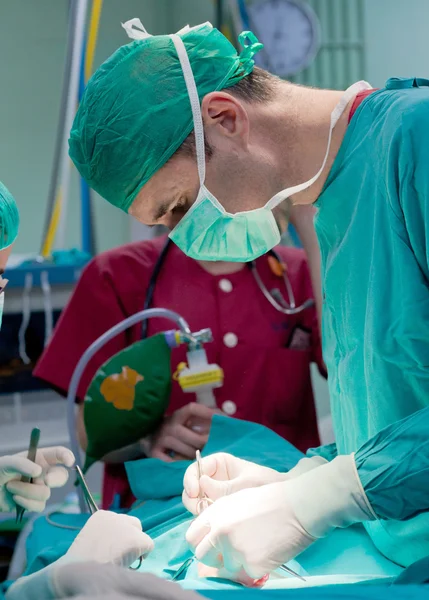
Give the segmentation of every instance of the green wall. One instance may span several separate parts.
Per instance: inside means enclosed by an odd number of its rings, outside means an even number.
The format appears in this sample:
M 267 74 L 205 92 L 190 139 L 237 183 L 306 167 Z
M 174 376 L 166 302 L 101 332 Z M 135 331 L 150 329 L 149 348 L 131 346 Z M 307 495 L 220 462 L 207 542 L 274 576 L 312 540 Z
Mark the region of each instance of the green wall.
M 65 50 L 68 0 L 0 0 L 0 80 L 1 84 L 0 107 L 0 177 L 10 188 L 18 200 L 22 215 L 22 231 L 16 246 L 18 252 L 33 252 L 39 249 L 44 220 L 57 124 Z M 428 75 L 429 38 L 426 25 L 429 21 L 429 0 L 363 0 L 365 45 L 364 68 L 359 77 L 364 77 L 374 85 L 379 87 L 388 76 Z M 99 39 L 96 56 L 96 67 L 127 39 L 119 23 L 138 15 L 151 33 L 174 32 L 187 23 L 191 25 L 214 19 L 214 3 L 210 0 L 104 0 Z M 130 236 L 130 220 L 96 196 L 95 200 L 97 239 L 100 250 L 126 242 Z M 80 221 L 78 177 L 74 174 L 68 213 L 67 244 L 74 247 L 80 243 Z M 352 3 L 357 0 L 309 0 L 325 25 L 325 41 L 329 33 L 329 15 L 337 15 L 342 2 Z M 307 83 L 322 84 L 317 67 L 304 74 Z
M 171 31 L 176 31 L 183 27 L 185 24 L 196 25 L 208 21 L 212 22 L 214 25 L 215 13 L 213 0 L 169 0 L 169 4 L 171 5 L 169 17 L 170 21 Z
M 21 209 L 22 221 L 21 233 L 16 245 L 16 252 L 34 252 L 39 250 L 44 221 L 57 125 L 65 51 L 67 22 L 68 0 L 0 0 L 0 87 L 0 177 L 15 195 Z M 168 27 L 167 17 L 169 0 L 104 0 L 95 65 L 100 64 L 121 44 L 128 40 L 120 22 L 139 15 L 150 32 L 157 33 L 165 32 Z M 126 242 L 129 238 L 129 218 L 97 197 L 95 203 L 98 243 L 101 250 Z M 67 241 L 69 246 L 80 245 L 80 219 L 78 178 L 74 171 L 67 221 Z
M 429 37 L 428 33 L 429 13 L 429 0 L 365 0 L 366 36 L 366 78 L 374 87 L 383 86 L 388 77 L 412 77 L 416 76 L 429 78 Z
M 373 86 L 381 86 L 389 76 L 429 76 L 429 37 L 427 31 L 427 25 L 429 21 L 429 0 L 362 0 L 364 20 L 364 67 L 358 76 L 365 77 Z M 347 6 L 351 16 L 348 25 L 350 37 L 356 39 L 357 6 L 360 0 L 306 0 L 319 16 L 322 26 L 322 36 L 326 42 L 336 35 L 332 30 L 340 12 Z M 171 30 L 176 30 L 187 23 L 194 24 L 214 19 L 214 5 L 212 0 L 170 0 L 171 9 L 170 16 Z M 330 82 L 321 81 L 318 69 L 309 69 L 309 84 L 329 85 Z M 334 55 L 331 50 L 325 49 L 322 63 Z M 337 56 L 338 62 L 341 66 L 341 56 Z

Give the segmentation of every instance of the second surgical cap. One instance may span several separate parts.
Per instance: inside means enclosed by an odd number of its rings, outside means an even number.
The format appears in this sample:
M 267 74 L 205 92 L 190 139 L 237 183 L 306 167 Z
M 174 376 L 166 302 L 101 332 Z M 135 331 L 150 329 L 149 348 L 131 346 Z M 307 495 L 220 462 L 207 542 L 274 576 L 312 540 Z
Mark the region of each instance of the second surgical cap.
M 18 234 L 19 224 L 19 212 L 15 200 L 7 188 L 0 182 L 0 250 L 1 250 L 9 246 L 15 241 Z
M 112 204 L 126 212 L 142 187 L 169 159 L 193 130 L 192 111 L 182 70 L 173 41 L 168 35 L 146 36 L 120 48 L 98 69 L 89 82 L 76 115 L 69 139 L 70 156 L 81 175 L 93 189 Z M 208 93 L 234 85 L 254 69 L 253 54 L 262 47 L 250 32 L 248 38 L 244 37 L 244 48 L 240 55 L 224 35 L 209 23 L 178 32 L 184 43 L 193 72 L 200 100 Z

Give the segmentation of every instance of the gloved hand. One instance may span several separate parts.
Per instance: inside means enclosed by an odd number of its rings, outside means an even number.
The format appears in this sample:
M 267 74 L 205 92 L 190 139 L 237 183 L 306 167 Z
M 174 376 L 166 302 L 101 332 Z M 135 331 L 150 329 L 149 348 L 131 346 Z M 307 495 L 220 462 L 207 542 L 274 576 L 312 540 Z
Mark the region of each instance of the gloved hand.
M 230 573 L 237 573 L 242 567 L 250 577 L 258 579 L 298 555 L 318 538 L 326 536 L 336 527 L 346 527 L 354 523 L 377 518 L 373 511 L 363 490 L 356 468 L 353 455 L 339 457 L 294 479 L 240 491 L 230 496 L 222 498 L 209 507 L 190 525 L 186 537 L 198 560 L 209 566 L 216 567 L 224 566 Z
M 34 574 L 20 579 L 11 587 L 6 595 L 6 600 L 56 600 L 72 598 L 87 599 L 99 598 L 117 600 L 125 599 L 154 600 L 202 600 L 201 596 L 193 592 L 183 590 L 178 584 L 166 581 L 150 574 L 136 572 L 113 565 L 102 565 L 95 562 L 86 562 L 64 565 L 58 561 Z
M 243 460 L 227 453 L 217 453 L 202 459 L 203 476 L 199 482 L 197 462 L 195 462 L 186 469 L 184 480 L 184 490 L 182 495 L 183 505 L 193 514 L 197 514 L 197 506 L 200 489 L 209 498 L 214 501 L 220 498 L 244 489 L 262 486 L 271 483 L 283 481 L 294 478 L 314 468 L 326 463 L 327 461 L 321 457 L 305 458 L 301 459 L 296 466 L 287 473 L 281 473 L 273 469 L 261 466 L 249 461 Z
M 60 559 L 61 563 L 95 561 L 99 563 L 109 563 L 127 567 L 131 566 L 141 556 L 145 557 L 152 551 L 154 544 L 151 538 L 143 532 L 141 522 L 136 517 L 100 510 L 93 514 L 79 533 L 65 555 Z
M 15 503 L 30 511 L 39 512 L 43 511 L 50 496 L 50 489 L 64 486 L 68 479 L 68 472 L 63 466 L 72 467 L 75 461 L 73 453 L 65 447 L 51 447 L 38 450 L 35 462 L 28 460 L 26 452 L 8 456 L 0 457 L 0 512 L 14 511 Z M 33 483 L 24 483 L 20 481 L 21 476 L 28 476 L 34 479 Z

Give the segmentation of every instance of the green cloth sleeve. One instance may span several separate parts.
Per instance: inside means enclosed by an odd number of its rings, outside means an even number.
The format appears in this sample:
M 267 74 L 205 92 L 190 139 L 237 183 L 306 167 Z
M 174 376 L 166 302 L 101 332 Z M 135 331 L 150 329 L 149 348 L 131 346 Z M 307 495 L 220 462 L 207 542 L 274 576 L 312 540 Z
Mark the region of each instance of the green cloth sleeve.
M 325 459 L 329 462 L 333 460 L 338 454 L 337 447 L 335 443 L 325 445 L 315 448 L 311 448 L 307 451 L 306 455 L 310 458 L 316 456 L 320 456 Z
M 360 479 L 368 499 L 375 513 L 383 519 L 406 520 L 429 509 L 429 406 L 385 428 L 363 445 L 355 454 L 355 461 Z
M 429 146 L 427 142 L 429 135 L 429 98 L 424 101 L 414 103 L 403 113 L 401 129 L 398 136 L 399 140 L 398 157 L 398 195 L 400 212 L 398 218 L 403 218 L 409 239 L 404 241 L 410 246 L 424 277 L 421 283 L 429 287 Z

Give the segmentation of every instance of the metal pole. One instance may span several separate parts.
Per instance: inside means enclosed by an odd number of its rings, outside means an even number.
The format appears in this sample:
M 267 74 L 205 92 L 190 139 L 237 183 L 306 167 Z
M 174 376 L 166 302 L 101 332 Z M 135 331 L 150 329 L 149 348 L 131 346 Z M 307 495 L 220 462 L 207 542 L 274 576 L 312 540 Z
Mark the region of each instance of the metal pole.
M 57 249 L 63 249 L 65 246 L 65 242 L 67 215 L 67 209 L 71 168 L 70 159 L 68 155 L 68 140 L 70 131 L 72 126 L 78 99 L 79 79 L 87 10 L 88 0 L 75 0 L 77 5 L 76 10 L 76 18 L 73 36 L 73 47 L 69 90 L 67 101 L 67 107 L 64 124 L 62 144 L 61 163 L 61 177 L 60 182 L 62 190 L 62 199 L 61 210 L 58 228 L 56 235 L 55 244 Z
M 49 230 L 55 204 L 58 185 L 58 181 L 64 126 L 67 107 L 67 100 L 69 92 L 71 66 L 73 50 L 73 33 L 75 28 L 76 12 L 76 3 L 70 0 L 68 14 L 68 24 L 67 43 L 65 63 L 62 92 L 60 103 L 60 110 L 54 150 L 54 156 L 47 202 L 45 222 L 40 250 L 40 254 L 42 254 L 44 243 Z

